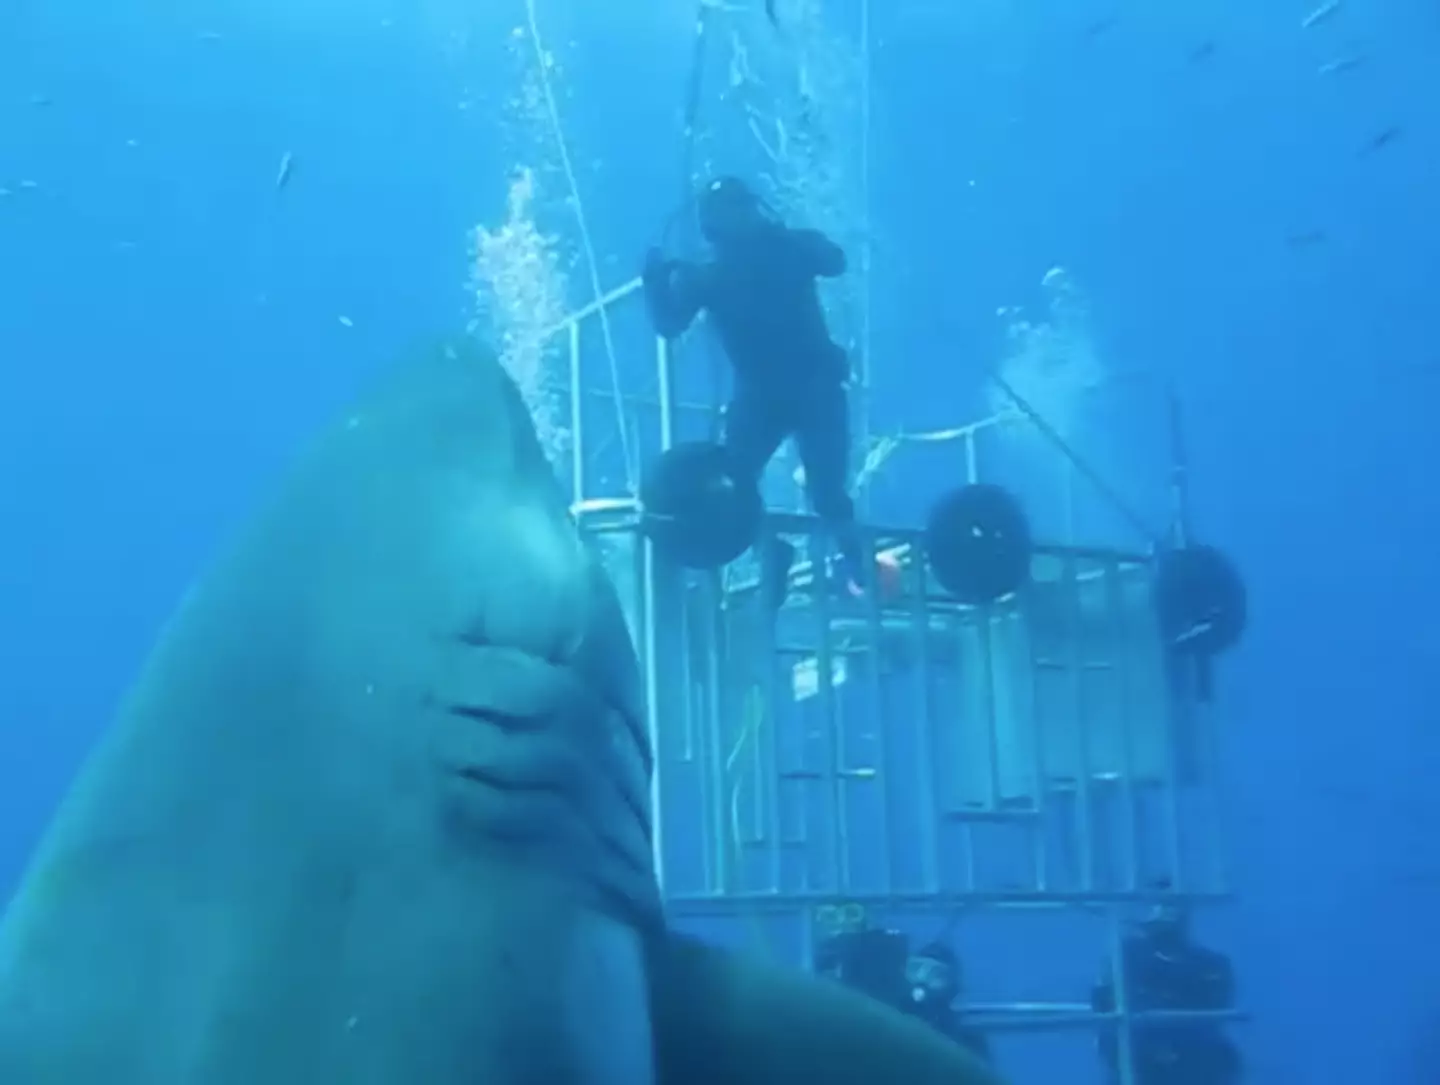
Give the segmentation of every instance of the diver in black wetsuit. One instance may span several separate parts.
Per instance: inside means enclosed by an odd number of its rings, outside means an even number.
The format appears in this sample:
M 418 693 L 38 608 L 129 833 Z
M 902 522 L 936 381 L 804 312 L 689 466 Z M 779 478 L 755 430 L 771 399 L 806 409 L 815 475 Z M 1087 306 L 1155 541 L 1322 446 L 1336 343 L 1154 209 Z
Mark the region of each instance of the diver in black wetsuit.
M 816 278 L 841 276 L 848 266 L 844 250 L 817 230 L 791 229 L 768 215 L 761 199 L 741 180 L 725 177 L 708 184 L 697 200 L 700 229 L 714 254 L 705 264 L 667 259 L 658 248 L 648 252 L 644 272 L 645 297 L 656 331 L 666 339 L 679 336 L 702 310 L 706 313 L 734 370 L 734 396 L 725 413 L 725 444 L 740 476 L 756 480 L 786 437 L 796 441 L 812 508 L 837 538 L 852 593 L 859 594 L 862 574 L 861 547 L 854 526 L 854 506 L 847 490 L 849 425 L 846 385 L 850 371 L 845 353 L 830 337 L 816 287 Z
M 910 988 L 909 1004 L 902 1008 L 970 1051 L 983 1062 L 990 1064 L 993 1060 L 987 1036 L 965 1022 L 961 1012 L 953 1004 L 961 996 L 963 987 L 961 967 L 957 956 L 948 945 L 937 942 L 929 944 L 910 956 L 906 964 L 906 981 Z
M 1160 906 L 1123 942 L 1122 961 L 1131 1010 L 1222 1010 L 1234 1007 L 1234 971 L 1228 956 L 1198 944 L 1190 934 L 1188 915 L 1180 907 Z M 1187 1022 L 1151 1022 L 1136 1026 L 1132 1034 L 1133 1078 L 1138 1085 L 1238 1085 L 1244 1075 L 1242 1055 L 1216 1022 L 1191 1021 Z M 1112 1081 L 1119 1081 L 1117 1037 L 1108 1033 L 1101 1036 L 1100 1051 Z M 1097 1012 L 1114 1012 L 1115 1002 L 1113 985 L 1108 979 L 1094 987 L 1091 1003 Z
M 962 992 L 962 971 L 954 950 L 942 943 L 932 943 L 912 953 L 907 936 L 897 931 L 868 928 L 832 934 L 817 945 L 813 963 L 816 971 L 922 1022 L 969 1051 L 986 1064 L 993 1062 L 986 1034 L 968 1025 L 954 1004 Z

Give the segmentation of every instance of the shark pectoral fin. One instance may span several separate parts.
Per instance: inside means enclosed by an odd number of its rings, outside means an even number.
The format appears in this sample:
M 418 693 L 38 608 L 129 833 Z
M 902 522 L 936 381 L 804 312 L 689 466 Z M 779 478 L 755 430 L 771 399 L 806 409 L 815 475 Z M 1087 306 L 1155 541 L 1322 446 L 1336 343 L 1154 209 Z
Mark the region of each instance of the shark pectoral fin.
M 791 1085 L 800 1080 L 836 1085 L 999 1085 L 999 1079 L 963 1048 L 921 1024 L 832 982 L 794 970 L 763 965 L 672 934 L 652 944 L 648 955 L 658 1085 Z

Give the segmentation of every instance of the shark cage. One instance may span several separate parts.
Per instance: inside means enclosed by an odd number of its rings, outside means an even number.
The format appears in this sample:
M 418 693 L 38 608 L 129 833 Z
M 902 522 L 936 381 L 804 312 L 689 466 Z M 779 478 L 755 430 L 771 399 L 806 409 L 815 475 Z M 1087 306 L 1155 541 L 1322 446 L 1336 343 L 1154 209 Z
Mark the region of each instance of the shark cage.
M 1114 1035 L 1122 1052 L 1120 1080 L 1132 1080 L 1131 1034 L 1151 1013 L 1129 1005 L 1121 959 L 1128 921 L 1149 907 L 1194 907 L 1227 898 L 1215 662 L 1244 632 L 1245 586 L 1223 553 L 1193 540 L 1185 514 L 1186 466 L 1176 397 L 1156 380 L 1106 378 L 1088 391 L 1116 447 L 1083 447 L 1003 365 L 991 375 L 998 394 L 989 417 L 942 432 L 874 438 L 868 416 L 868 372 L 857 374 L 855 428 L 867 457 L 861 531 L 877 559 L 863 594 L 835 590 L 823 525 L 801 507 L 792 464 L 782 458 L 757 490 L 727 476 L 718 443 L 716 364 L 702 335 L 671 345 L 653 336 L 635 280 L 557 321 L 548 345 L 561 364 L 572 510 L 615 579 L 642 660 L 655 756 L 656 863 L 671 916 L 720 940 L 759 942 L 768 953 L 803 961 L 834 931 L 877 921 L 966 943 L 967 966 L 1006 947 L 987 991 L 973 983 L 965 998 L 971 1021 L 996 1033 Z M 798 172 L 816 173 L 815 148 L 846 148 L 859 162 L 828 169 L 868 183 L 868 15 L 862 16 L 851 78 L 857 138 L 805 141 L 816 122 L 817 79 L 803 78 L 799 121 L 763 116 L 744 98 L 755 59 L 735 34 L 718 97 L 755 141 L 773 205 L 813 222 L 835 208 L 835 200 L 806 201 Z M 722 9 L 703 4 L 687 119 L 685 181 L 708 170 L 703 153 L 719 139 L 697 123 L 697 103 L 705 98 L 704 41 L 725 40 Z M 861 230 L 847 246 L 862 254 L 849 294 L 828 300 L 858 358 L 869 358 L 869 243 Z M 1114 995 L 1104 1010 L 1088 997 L 1098 964 Z M 1234 1010 L 1165 1013 L 1164 1017 L 1228 1019 Z M 898 478 L 908 499 L 885 500 Z

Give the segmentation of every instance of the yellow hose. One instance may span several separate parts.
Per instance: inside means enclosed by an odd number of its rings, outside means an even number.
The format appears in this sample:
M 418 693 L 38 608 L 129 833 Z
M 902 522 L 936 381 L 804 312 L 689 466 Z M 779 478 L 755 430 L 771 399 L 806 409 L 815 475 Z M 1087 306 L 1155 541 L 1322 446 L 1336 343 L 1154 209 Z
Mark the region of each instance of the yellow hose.
M 741 891 L 744 855 L 740 808 L 744 785 L 743 757 L 750 743 L 757 740 L 764 724 L 765 710 L 763 694 L 758 686 L 751 686 L 745 696 L 742 709 L 740 730 L 725 763 L 725 776 L 730 783 L 729 822 L 730 867 L 735 873 L 736 890 Z M 763 956 L 770 956 L 769 946 L 757 910 L 747 907 L 744 914 L 754 948 Z M 759 783 L 752 772 L 752 783 L 758 787 Z

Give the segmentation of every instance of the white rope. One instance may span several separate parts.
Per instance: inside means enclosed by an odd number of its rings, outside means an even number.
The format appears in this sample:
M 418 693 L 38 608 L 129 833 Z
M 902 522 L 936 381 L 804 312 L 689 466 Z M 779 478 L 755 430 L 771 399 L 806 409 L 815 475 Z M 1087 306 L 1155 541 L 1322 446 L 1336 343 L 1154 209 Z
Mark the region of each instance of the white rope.
M 857 493 L 870 483 L 900 448 L 907 444 L 937 444 L 966 439 L 980 431 L 1008 421 L 1024 419 L 1025 415 L 1018 410 L 1003 412 L 975 423 L 950 428 L 915 432 L 899 431 L 873 440 L 857 475 L 854 486 Z M 804 486 L 804 467 L 797 467 L 794 472 L 794 480 L 797 485 Z
M 636 488 L 635 476 L 637 465 L 632 451 L 614 339 L 600 281 L 599 268 L 590 235 L 577 180 L 560 120 L 559 113 L 550 78 L 547 56 L 538 27 L 535 0 L 526 0 L 530 36 L 534 47 L 547 109 L 559 155 L 570 193 L 593 295 L 598 305 L 597 310 L 609 366 L 616 412 L 617 431 L 625 464 L 627 486 L 633 492 Z M 577 396 L 583 394 L 581 389 L 573 388 L 571 394 Z

